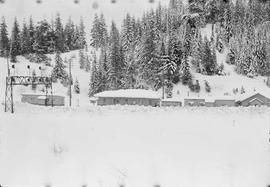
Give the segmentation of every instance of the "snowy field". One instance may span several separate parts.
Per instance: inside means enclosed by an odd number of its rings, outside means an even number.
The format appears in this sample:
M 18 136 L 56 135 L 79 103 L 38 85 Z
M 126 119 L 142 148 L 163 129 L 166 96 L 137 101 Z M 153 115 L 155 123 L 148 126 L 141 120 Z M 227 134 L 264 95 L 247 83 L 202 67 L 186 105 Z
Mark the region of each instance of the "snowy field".
M 16 114 L 12 114 L 0 112 L 0 181 L 2 185 L 8 187 L 22 186 L 40 187 L 38 186 L 72 187 L 85 185 L 93 187 L 118 187 L 122 185 L 129 187 L 153 187 L 157 185 L 168 187 L 265 187 L 270 183 L 270 152 L 269 135 L 270 113 L 268 108 L 160 108 L 124 106 L 96 107 L 59 107 L 49 108 L 16 103 Z

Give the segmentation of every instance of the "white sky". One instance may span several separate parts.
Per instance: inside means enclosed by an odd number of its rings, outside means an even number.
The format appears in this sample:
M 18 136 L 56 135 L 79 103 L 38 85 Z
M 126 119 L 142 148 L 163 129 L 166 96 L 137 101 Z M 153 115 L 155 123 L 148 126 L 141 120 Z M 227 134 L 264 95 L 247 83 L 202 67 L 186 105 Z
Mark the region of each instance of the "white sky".
M 142 15 L 143 11 L 152 7 L 156 7 L 159 1 L 163 4 L 168 4 L 169 0 L 155 0 L 154 3 L 149 3 L 149 0 L 115 0 L 118 1 L 114 4 L 111 3 L 111 0 L 79 0 L 79 4 L 75 4 L 73 0 L 40 0 L 43 2 L 40 4 L 36 3 L 36 0 L 4 0 L 7 1 L 3 4 L 0 4 L 0 16 L 5 16 L 10 31 L 10 28 L 13 23 L 15 15 L 20 23 L 20 26 L 24 18 L 29 19 L 31 14 L 35 22 L 46 17 L 49 21 L 56 16 L 57 11 L 60 13 L 63 21 L 67 20 L 70 15 L 75 22 L 79 22 L 80 16 L 83 16 L 87 31 L 90 29 L 93 18 L 95 13 L 103 12 L 107 21 L 110 22 L 113 18 L 120 27 L 122 19 L 128 11 L 132 15 L 138 16 Z M 96 9 L 93 8 L 93 3 L 98 3 L 98 8 Z

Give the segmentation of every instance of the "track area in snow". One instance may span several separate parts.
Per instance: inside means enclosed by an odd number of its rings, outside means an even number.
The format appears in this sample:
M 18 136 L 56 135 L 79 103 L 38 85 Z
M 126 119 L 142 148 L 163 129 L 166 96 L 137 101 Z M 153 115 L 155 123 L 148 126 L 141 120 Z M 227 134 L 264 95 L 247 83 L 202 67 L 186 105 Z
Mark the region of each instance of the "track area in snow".
M 268 108 L 160 108 L 125 106 L 117 106 L 99 107 L 95 106 L 74 108 L 62 107 L 47 108 L 16 103 L 16 115 L 0 112 L 0 178 L 1 184 L 8 187 L 23 186 L 31 186 L 36 187 L 48 185 L 60 187 L 88 185 L 94 187 L 117 187 L 121 184 L 131 187 L 152 187 L 157 184 L 166 187 L 176 187 L 180 186 L 191 187 L 197 186 L 210 187 L 242 187 L 267 186 L 270 182 L 270 169 L 269 118 L 270 114 Z

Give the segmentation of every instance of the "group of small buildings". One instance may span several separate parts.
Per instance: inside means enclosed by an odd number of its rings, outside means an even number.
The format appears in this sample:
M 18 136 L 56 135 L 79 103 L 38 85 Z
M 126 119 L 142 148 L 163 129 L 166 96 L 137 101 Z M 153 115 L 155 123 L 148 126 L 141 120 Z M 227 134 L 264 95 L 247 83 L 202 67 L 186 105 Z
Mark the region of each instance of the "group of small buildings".
M 127 89 L 125 90 L 105 91 L 97 94 L 90 98 L 90 102 L 97 105 L 101 106 L 112 105 L 133 105 L 146 106 L 159 107 L 157 106 L 167 107 L 171 106 L 178 107 L 184 106 L 195 107 L 205 106 L 206 107 L 216 107 L 229 106 L 227 107 L 241 106 L 245 107 L 252 106 L 270 106 L 270 99 L 262 94 L 258 93 L 247 96 L 243 96 L 238 99 L 232 98 L 225 96 L 222 98 L 189 98 L 191 97 L 180 99 L 161 99 L 160 95 L 156 92 L 148 90 L 136 89 Z M 60 95 L 47 95 L 43 93 L 23 93 L 21 101 L 24 102 L 36 105 L 47 106 L 65 106 L 65 97 Z
M 246 107 L 251 106 L 270 106 L 270 99 L 267 97 L 259 93 L 253 94 L 248 96 L 244 95 L 237 99 L 229 97 L 230 96 L 225 96 L 221 98 L 190 98 L 190 97 L 182 99 L 161 99 L 160 95 L 153 91 L 136 89 L 128 89 L 126 90 L 106 91 L 99 93 L 95 95 L 90 99 L 91 103 L 102 106 L 109 105 L 130 105 L 153 106 L 153 107 L 160 106 L 165 106 L 163 107 L 169 106 L 182 107 L 180 106 L 198 107 L 202 106 L 209 107 L 220 107 L 225 106 L 229 107 L 240 106 Z

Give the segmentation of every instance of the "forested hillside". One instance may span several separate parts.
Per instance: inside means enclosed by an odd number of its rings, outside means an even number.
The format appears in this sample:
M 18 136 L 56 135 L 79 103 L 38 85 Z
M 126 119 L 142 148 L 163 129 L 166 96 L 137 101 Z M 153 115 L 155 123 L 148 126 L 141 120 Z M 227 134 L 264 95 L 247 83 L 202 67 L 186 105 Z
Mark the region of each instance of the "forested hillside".
M 217 63 L 216 58 L 216 52 L 223 53 L 224 48 L 228 48 L 229 52 L 226 63 L 235 65 L 235 72 L 251 78 L 260 75 L 264 76 L 269 74 L 270 52 L 270 47 L 269 43 L 270 39 L 270 4 L 266 1 L 248 1 L 238 0 L 234 2 L 230 1 L 205 0 L 197 1 L 190 0 L 187 5 L 180 0 L 171 0 L 169 7 L 159 7 L 144 13 L 140 19 L 127 14 L 120 29 L 116 28 L 113 22 L 108 30 L 102 17 L 96 17 L 91 34 L 92 38 L 91 45 L 97 49 L 100 48 L 101 52 L 99 62 L 94 64 L 95 71 L 92 75 L 92 83 L 90 86 L 90 95 L 108 89 L 131 88 L 146 88 L 159 89 L 164 84 L 168 95 L 170 95 L 173 85 L 181 81 L 184 85 L 188 85 L 191 91 L 199 92 L 200 86 L 198 81 L 194 80 L 190 69 L 193 68 L 199 73 L 212 76 L 216 75 L 224 76 L 224 64 Z M 212 24 L 212 31 L 210 39 L 201 35 L 200 29 L 206 26 L 206 24 Z
M 60 53 L 80 49 L 79 56 L 80 68 L 89 73 L 89 96 L 105 90 L 140 88 L 158 90 L 164 87 L 167 97 L 171 97 L 173 88 L 177 84 L 187 85 L 191 92 L 199 93 L 202 83 L 211 92 L 211 87 L 207 81 L 201 82 L 195 78 L 194 73 L 210 76 L 228 76 L 223 67 L 227 65 L 233 65 L 235 73 L 252 78 L 259 76 L 268 76 L 270 72 L 270 1 L 250 0 L 223 1 L 217 0 L 191 0 L 187 2 L 180 0 L 171 0 L 168 6 L 160 5 L 154 9 L 147 11 L 139 17 L 127 14 L 119 28 L 114 21 L 108 25 L 106 19 L 103 14 L 96 14 L 92 25 L 85 25 L 82 19 L 80 25 L 75 25 L 70 17 L 68 23 L 63 23 L 59 14 L 55 20 L 42 20 L 34 24 L 32 18 L 19 25 L 15 19 L 10 38 L 8 35 L 4 17 L 1 24 L 0 53 L 3 58 L 10 52 L 12 62 L 16 63 L 16 56 L 23 55 L 32 62 L 43 63 L 50 66 L 50 60 L 45 54 L 56 53 L 54 69 L 52 73 L 54 80 L 60 79 L 63 85 L 68 78 Z M 223 54 L 226 49 L 226 65 L 219 62 L 217 56 Z M 206 37 L 201 31 L 207 26 L 211 25 L 210 37 Z M 90 27 L 91 33 L 85 33 L 85 27 Z M 91 56 L 87 52 L 91 48 L 93 52 Z M 87 41 L 86 37 L 90 35 L 91 40 Z M 270 79 L 265 83 L 270 85 Z

